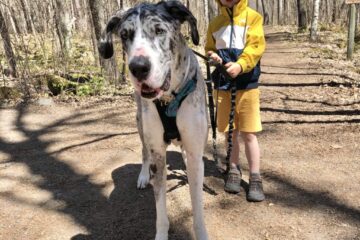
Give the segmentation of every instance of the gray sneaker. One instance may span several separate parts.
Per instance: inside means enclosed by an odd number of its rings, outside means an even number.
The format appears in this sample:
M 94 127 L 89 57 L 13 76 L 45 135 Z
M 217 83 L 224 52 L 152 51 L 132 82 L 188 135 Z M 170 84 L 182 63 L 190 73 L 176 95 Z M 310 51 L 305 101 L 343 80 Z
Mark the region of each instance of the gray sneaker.
M 263 190 L 262 181 L 260 175 L 256 174 L 258 175 L 253 175 L 250 177 L 249 184 L 249 190 L 247 196 L 247 200 L 251 202 L 260 202 L 264 200 L 265 198 L 265 196 Z
M 241 169 L 234 168 L 232 167 L 229 172 L 227 176 L 226 182 L 224 188 L 225 191 L 231 193 L 235 193 L 235 194 L 240 192 L 241 188 L 240 183 L 241 185 L 241 180 L 242 174 L 240 170 Z

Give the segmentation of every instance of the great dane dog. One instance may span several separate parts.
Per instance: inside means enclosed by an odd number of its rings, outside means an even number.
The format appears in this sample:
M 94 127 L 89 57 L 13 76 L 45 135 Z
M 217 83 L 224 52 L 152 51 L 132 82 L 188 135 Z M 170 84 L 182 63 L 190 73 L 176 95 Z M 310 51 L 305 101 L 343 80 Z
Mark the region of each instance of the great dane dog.
M 196 24 L 196 20 L 190 11 L 178 1 L 162 1 L 156 4 L 142 3 L 128 10 L 119 12 L 109 20 L 104 36 L 99 45 L 99 51 L 104 58 L 110 58 L 113 54 L 112 34 L 116 34 L 121 38 L 124 50 L 127 54 L 128 64 L 131 80 L 134 86 L 137 105 L 137 124 L 142 144 L 143 165 L 138 180 L 137 187 L 143 189 L 150 182 L 153 186 L 156 203 L 156 240 L 168 239 L 169 222 L 166 210 L 166 149 L 170 142 L 164 141 L 164 126 L 155 104 L 154 100 L 166 102 L 174 99 L 174 95 L 183 92 L 183 88 L 192 80 L 195 84 L 192 91 L 183 98 L 176 114 L 176 125 L 182 141 L 172 140 L 173 143 L 180 144 L 184 160 L 186 164 L 193 212 L 193 226 L 196 238 L 200 240 L 208 239 L 203 216 L 203 207 L 202 192 L 204 173 L 203 154 L 208 134 L 208 124 L 205 87 L 200 68 L 196 58 L 191 49 L 187 46 L 186 41 L 180 30 L 183 23 L 188 21 L 191 31 L 191 37 L 194 44 L 199 45 L 199 36 Z

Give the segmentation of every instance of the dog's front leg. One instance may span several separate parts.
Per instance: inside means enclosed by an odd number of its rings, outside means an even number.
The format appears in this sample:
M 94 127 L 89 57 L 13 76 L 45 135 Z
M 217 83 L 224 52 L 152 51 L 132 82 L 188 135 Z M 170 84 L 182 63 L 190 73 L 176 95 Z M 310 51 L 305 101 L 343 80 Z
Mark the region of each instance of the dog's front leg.
M 137 105 L 137 114 L 136 116 L 137 126 L 141 141 L 142 145 L 142 164 L 141 171 L 138 177 L 137 186 L 138 189 L 145 189 L 148 184 L 150 180 L 150 172 L 149 168 L 150 164 L 148 150 L 145 143 L 144 142 L 143 121 L 142 110 L 142 104 L 140 96 L 137 94 L 135 94 L 135 98 Z
M 151 182 L 153 186 L 156 204 L 156 211 L 157 215 L 156 224 L 156 236 L 155 240 L 167 240 L 168 238 L 169 221 L 167 216 L 166 205 L 166 174 L 167 176 L 165 165 L 166 165 L 165 154 L 160 154 L 153 152 L 151 154 L 151 163 L 150 168 L 151 178 Z

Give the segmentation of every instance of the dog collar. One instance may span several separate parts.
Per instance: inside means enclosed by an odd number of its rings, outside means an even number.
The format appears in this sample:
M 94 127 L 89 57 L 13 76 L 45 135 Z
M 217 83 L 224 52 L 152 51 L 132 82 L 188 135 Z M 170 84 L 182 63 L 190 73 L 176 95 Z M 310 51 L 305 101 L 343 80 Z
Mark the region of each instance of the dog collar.
M 156 100 L 154 100 L 155 105 L 167 106 L 165 112 L 166 116 L 171 117 L 176 117 L 177 113 L 178 110 L 182 102 L 187 96 L 188 95 L 196 89 L 197 79 L 197 71 L 196 71 L 193 78 L 188 81 L 180 90 L 178 93 L 172 92 L 172 94 L 170 95 L 164 95 L 160 98 Z

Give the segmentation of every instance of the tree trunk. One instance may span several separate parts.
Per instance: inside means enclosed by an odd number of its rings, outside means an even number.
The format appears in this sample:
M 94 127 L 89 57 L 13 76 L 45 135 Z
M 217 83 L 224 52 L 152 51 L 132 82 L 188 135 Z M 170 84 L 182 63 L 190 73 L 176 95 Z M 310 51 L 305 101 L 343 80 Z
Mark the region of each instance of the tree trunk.
M 263 12 L 264 22 L 265 25 L 268 25 L 270 21 L 270 19 L 268 9 L 266 5 L 265 4 L 264 0 L 261 0 Z
M 14 53 L 12 48 L 11 43 L 9 32 L 5 22 L 4 16 L 0 7 L 0 30 L 1 36 L 3 40 L 3 44 L 5 52 L 6 58 L 8 62 L 10 70 L 10 75 L 13 77 L 17 77 L 16 64 L 15 54 Z
M 27 1 L 28 0 L 20 0 L 20 2 L 24 15 L 26 23 L 27 28 L 27 32 L 30 33 L 35 33 L 35 30 L 33 22 L 31 18 L 31 13 L 30 15 L 29 7 Z
M 320 0 L 314 0 L 313 14 L 311 26 L 310 37 L 311 41 L 317 41 L 318 35 L 318 22 L 320 6 Z
M 303 0 L 297 0 L 297 4 L 298 18 L 298 29 L 299 31 L 303 31 L 306 30 L 307 26 L 307 14 L 306 10 L 305 1 Z
M 284 23 L 284 4 L 283 0 L 278 0 L 278 23 L 281 25 L 285 24 Z
M 273 11 L 272 20 L 272 25 L 276 25 L 280 24 L 278 22 L 279 17 L 278 4 L 278 0 L 273 0 L 272 5 L 273 3 L 272 10 L 273 8 L 272 13 Z
M 68 2 L 68 1 L 59 0 L 55 0 L 55 7 L 54 12 L 55 10 L 56 28 L 60 43 L 62 55 L 66 61 L 67 61 L 70 54 L 71 44 L 72 22 L 67 8 L 65 4 L 69 3 Z
M 337 0 L 333 0 L 333 9 L 332 18 L 332 22 L 335 23 L 338 17 L 337 13 L 338 9 L 338 7 Z
M 102 14 L 103 12 L 102 5 L 102 1 L 100 0 L 88 0 L 92 18 L 92 23 L 94 30 L 96 38 L 97 43 L 101 40 L 102 30 L 105 29 L 105 22 Z M 110 59 L 109 60 L 105 60 L 100 57 L 100 64 L 105 70 L 106 77 L 111 81 L 109 82 L 115 83 L 118 81 L 119 77 L 119 70 L 118 70 L 115 56 L 115 52 L 114 51 L 114 56 Z

